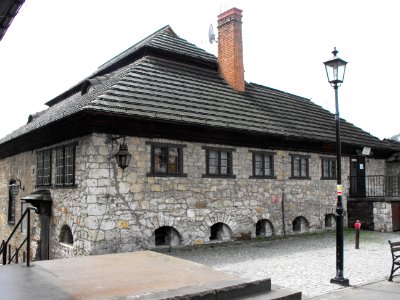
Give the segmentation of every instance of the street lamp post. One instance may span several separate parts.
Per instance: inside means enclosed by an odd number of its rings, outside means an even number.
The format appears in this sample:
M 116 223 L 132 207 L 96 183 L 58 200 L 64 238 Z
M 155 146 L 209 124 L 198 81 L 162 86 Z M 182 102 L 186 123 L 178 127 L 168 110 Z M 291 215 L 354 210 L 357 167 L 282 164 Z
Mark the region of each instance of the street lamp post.
M 343 82 L 346 68 L 347 62 L 336 56 L 338 52 L 335 47 L 332 53 L 334 57 L 328 61 L 324 62 L 328 79 L 329 82 L 334 89 L 335 93 L 335 106 L 336 110 L 335 114 L 336 130 L 336 144 L 337 166 L 337 199 L 336 214 L 337 212 L 336 221 L 336 277 L 331 279 L 331 283 L 339 284 L 345 286 L 349 286 L 349 279 L 344 278 L 343 269 L 343 239 L 344 241 L 343 232 L 343 210 L 342 196 L 343 190 L 341 174 L 341 151 L 340 128 L 340 123 L 338 99 L 338 87 L 340 87 Z

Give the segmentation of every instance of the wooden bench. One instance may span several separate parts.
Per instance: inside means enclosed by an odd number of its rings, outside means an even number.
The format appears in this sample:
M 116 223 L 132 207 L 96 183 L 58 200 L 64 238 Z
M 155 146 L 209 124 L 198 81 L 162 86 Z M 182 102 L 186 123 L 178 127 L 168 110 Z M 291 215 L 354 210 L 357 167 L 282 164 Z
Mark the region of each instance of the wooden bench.
M 390 249 L 391 247 L 392 261 L 392 267 L 390 276 L 388 281 L 392 281 L 393 277 L 399 275 L 400 275 L 400 273 L 395 275 L 394 274 L 396 271 L 400 269 L 400 241 L 398 242 L 391 242 L 389 239 Z

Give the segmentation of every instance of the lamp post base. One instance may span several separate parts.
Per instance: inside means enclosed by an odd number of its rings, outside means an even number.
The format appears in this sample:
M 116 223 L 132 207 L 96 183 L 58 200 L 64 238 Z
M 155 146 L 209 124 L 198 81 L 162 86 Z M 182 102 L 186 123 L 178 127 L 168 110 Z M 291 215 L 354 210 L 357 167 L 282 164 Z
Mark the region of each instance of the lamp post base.
M 349 279 L 347 279 L 343 277 L 335 277 L 330 280 L 330 283 L 336 284 L 344 286 L 350 286 Z

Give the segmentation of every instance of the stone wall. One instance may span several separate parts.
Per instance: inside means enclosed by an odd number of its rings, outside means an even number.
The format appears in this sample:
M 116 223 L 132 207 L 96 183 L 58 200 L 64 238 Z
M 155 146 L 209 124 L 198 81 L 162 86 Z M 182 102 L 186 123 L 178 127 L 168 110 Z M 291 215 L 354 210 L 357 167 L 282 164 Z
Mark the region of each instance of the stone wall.
M 275 234 L 283 234 L 282 217 L 282 198 L 284 199 L 285 219 L 285 233 L 293 233 L 293 220 L 300 215 L 307 219 L 310 231 L 324 229 L 325 215 L 334 213 L 336 200 L 336 180 L 321 180 L 321 159 L 319 154 L 311 154 L 310 163 L 310 180 L 300 180 L 288 179 L 291 175 L 290 151 L 275 151 L 275 171 L 276 179 L 248 179 L 252 174 L 252 155 L 249 148 L 237 148 L 233 153 L 233 172 L 237 178 L 201 178 L 205 172 L 205 151 L 200 144 L 158 139 L 151 140 L 152 142 L 184 144 L 183 156 L 185 177 L 151 177 L 146 175 L 150 170 L 150 145 L 146 145 L 146 139 L 132 137 L 127 139 L 129 150 L 133 155 L 130 166 L 124 172 L 115 166 L 114 158 L 106 168 L 94 169 L 87 180 L 92 184 L 92 193 L 88 197 L 88 217 L 85 224 L 97 239 L 93 244 L 92 253 L 103 253 L 121 251 L 130 251 L 154 246 L 154 231 L 161 226 L 170 226 L 176 229 L 181 236 L 183 245 L 201 244 L 209 242 L 210 228 L 213 224 L 221 222 L 229 226 L 234 238 L 255 237 L 257 220 L 267 219 L 272 223 Z M 104 135 L 97 135 L 92 138 L 95 145 L 108 145 L 111 152 L 110 138 Z M 348 158 L 343 158 L 343 172 L 348 174 Z M 112 180 L 108 187 L 100 184 L 105 180 Z M 221 147 L 221 145 L 206 145 Z
M 400 162 L 387 162 L 386 165 L 386 175 L 389 176 L 400 176 Z
M 384 232 L 392 232 L 393 230 L 392 217 L 392 203 L 390 202 L 374 202 L 373 205 L 374 226 L 374 230 Z
M 385 160 L 381 159 L 366 158 L 366 170 L 365 174 L 366 176 L 377 175 L 385 175 Z
M 170 226 L 177 230 L 181 239 L 181 245 L 201 244 L 210 242 L 211 226 L 216 223 L 223 223 L 228 226 L 233 238 L 237 239 L 255 237 L 257 220 L 269 220 L 268 225 L 272 224 L 272 228 L 266 231 L 276 234 L 293 234 L 293 221 L 298 217 L 303 217 L 302 230 L 311 231 L 324 229 L 326 215 L 335 214 L 336 196 L 336 180 L 321 180 L 321 154 L 304 153 L 275 150 L 275 179 L 250 179 L 252 172 L 252 153 L 248 150 L 258 150 L 238 146 L 233 153 L 233 172 L 237 178 L 203 178 L 202 175 L 206 173 L 204 144 L 157 139 L 127 137 L 126 141 L 133 156 L 129 167 L 123 171 L 117 167 L 113 154 L 118 151 L 118 141 L 113 142 L 110 135 L 94 134 L 76 140 L 68 141 L 62 144 L 76 143 L 76 186 L 65 188 L 50 186 L 53 203 L 51 223 L 51 258 L 130 251 L 155 247 L 155 230 L 163 226 Z M 12 228 L 4 222 L 7 210 L 8 181 L 16 175 L 27 187 L 21 196 L 33 192 L 36 175 L 36 152 L 29 152 L 5 159 L 0 161 L 1 194 L 1 233 Z M 184 144 L 183 152 L 184 172 L 187 177 L 159 177 L 149 176 L 151 146 L 148 141 L 165 143 Z M 309 172 L 311 179 L 291 179 L 291 154 L 301 154 L 310 155 L 310 165 Z M 68 245 L 60 242 L 60 232 L 63 225 L 68 225 L 73 235 L 73 245 Z M 343 180 L 347 192 L 348 190 L 349 158 L 345 156 L 342 160 Z M 284 204 L 284 224 L 282 224 L 282 200 Z M 53 174 L 55 174 L 55 162 L 53 157 Z M 225 147 L 222 145 L 206 145 L 210 146 Z M 343 204 L 346 208 L 346 194 Z M 50 145 L 53 149 L 59 145 Z
M 21 203 L 20 199 L 33 191 L 32 171 L 34 173 L 35 163 L 35 159 L 32 158 L 33 156 L 32 152 L 27 152 L 5 159 L 0 160 L 0 241 L 7 239 L 22 215 Z M 19 194 L 15 198 L 15 223 L 8 223 L 9 186 L 11 180 L 12 180 L 19 179 L 21 182 L 24 190 L 19 190 Z M 38 222 L 35 213 L 31 213 L 32 236 L 32 255 L 34 258 L 36 254 L 37 244 L 39 237 L 39 232 L 37 226 L 32 226 Z M 13 252 L 18 247 L 25 236 L 21 229 L 17 229 L 10 243 Z M 21 251 L 25 251 L 25 246 Z M 19 254 L 22 258 L 22 253 Z

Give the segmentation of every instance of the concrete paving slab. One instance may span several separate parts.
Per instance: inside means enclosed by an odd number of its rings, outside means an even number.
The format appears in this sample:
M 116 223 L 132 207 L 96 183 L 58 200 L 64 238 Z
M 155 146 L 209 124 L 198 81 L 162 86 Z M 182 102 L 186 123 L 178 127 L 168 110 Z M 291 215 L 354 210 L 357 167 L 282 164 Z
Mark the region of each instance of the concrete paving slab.
M 400 278 L 396 279 L 393 279 L 393 282 L 389 282 L 386 280 L 373 283 L 365 285 L 346 288 L 336 292 L 323 295 L 316 297 L 310 299 L 314 300 L 332 300 L 336 299 L 357 300 L 375 300 L 379 299 L 386 300 L 400 300 Z
M 206 266 L 174 257 L 150 251 L 92 256 L 34 262 L 33 266 L 29 268 L 18 265 L 0 266 L 0 299 L 89 299 L 105 299 L 128 298 L 137 299 L 141 295 L 146 295 L 163 291 L 191 287 L 220 284 L 243 280 L 236 276 L 219 271 Z

